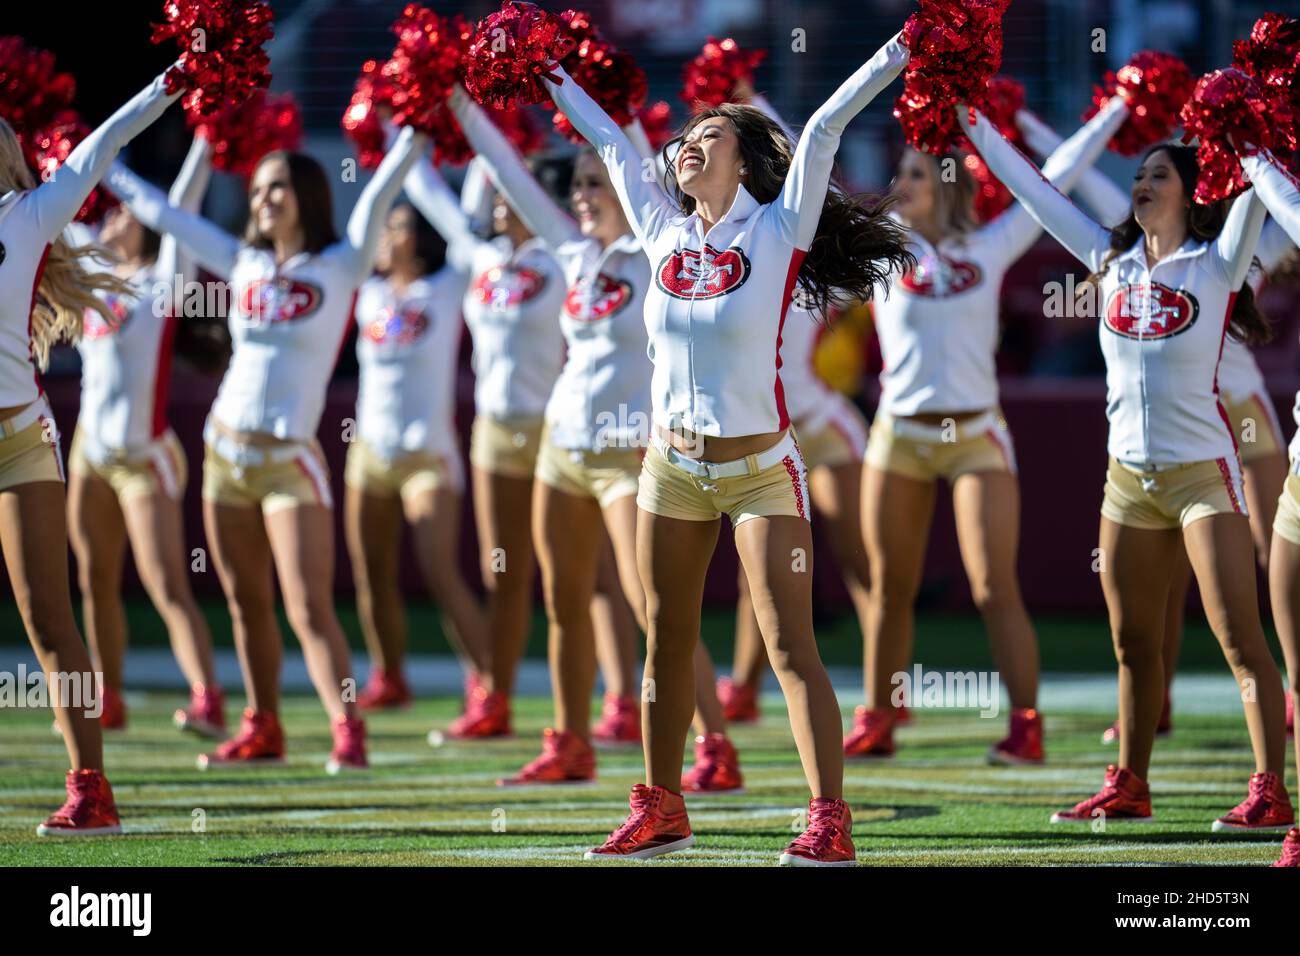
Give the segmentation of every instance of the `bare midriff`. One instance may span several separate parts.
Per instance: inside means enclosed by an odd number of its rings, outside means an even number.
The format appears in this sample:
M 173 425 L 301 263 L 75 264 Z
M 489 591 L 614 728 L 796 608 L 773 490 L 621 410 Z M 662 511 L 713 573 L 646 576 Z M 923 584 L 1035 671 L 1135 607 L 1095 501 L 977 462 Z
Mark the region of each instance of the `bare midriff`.
M 723 437 L 701 436 L 689 430 L 675 432 L 656 426 L 656 433 L 666 442 L 684 455 L 713 463 L 732 461 L 763 452 L 777 444 L 785 434 L 785 430 L 748 436 Z
M 929 425 L 942 426 L 948 421 L 959 423 L 965 422 L 986 414 L 990 410 L 983 410 L 952 412 L 934 412 L 920 413 L 908 416 L 896 416 L 907 420 Z

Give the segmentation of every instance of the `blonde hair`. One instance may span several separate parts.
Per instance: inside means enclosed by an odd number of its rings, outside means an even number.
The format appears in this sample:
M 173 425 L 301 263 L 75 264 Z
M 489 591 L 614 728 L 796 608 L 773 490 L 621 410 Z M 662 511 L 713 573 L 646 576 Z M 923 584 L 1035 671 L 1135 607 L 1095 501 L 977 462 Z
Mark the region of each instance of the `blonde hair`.
M 931 174 L 934 198 L 934 217 L 943 235 L 962 238 L 977 230 L 979 225 L 976 217 L 974 203 L 977 186 L 975 179 L 959 154 L 951 153 L 941 157 L 929 153 L 913 150 L 915 154 L 923 158 Z M 955 167 L 955 175 L 950 179 L 944 179 L 942 163 L 949 162 Z
M 74 343 L 80 339 L 86 308 L 97 310 L 107 320 L 114 320 L 108 305 L 95 293 L 99 291 L 123 295 L 131 294 L 130 286 L 110 271 L 117 260 L 106 248 L 95 244 L 72 247 L 61 234 L 50 244 L 31 312 L 31 354 L 42 371 L 48 367 L 51 348 L 60 341 Z M 17 136 L 8 122 L 0 117 L 0 193 L 31 190 L 36 187 L 36 181 L 26 162 Z

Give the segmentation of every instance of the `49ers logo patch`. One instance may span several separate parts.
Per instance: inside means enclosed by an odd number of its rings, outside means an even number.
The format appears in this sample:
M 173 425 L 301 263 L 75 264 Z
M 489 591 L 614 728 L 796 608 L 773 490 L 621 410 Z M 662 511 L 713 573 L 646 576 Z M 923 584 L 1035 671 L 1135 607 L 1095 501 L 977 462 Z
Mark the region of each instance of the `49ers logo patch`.
M 419 309 L 409 309 L 401 311 L 384 308 L 376 319 L 366 325 L 363 332 L 366 338 L 377 345 L 385 345 L 401 347 L 413 345 L 422 337 L 429 327 L 428 317 Z
M 583 322 L 595 322 L 613 315 L 621 309 L 631 298 L 632 290 L 630 283 L 600 272 L 594 279 L 584 276 L 567 292 L 564 302 L 564 313 L 573 320 Z
M 321 290 L 314 285 L 287 278 L 258 279 L 244 287 L 239 293 L 238 308 L 252 325 L 295 321 L 308 317 L 318 309 L 323 297 Z
M 1198 318 L 1199 304 L 1189 291 L 1174 289 L 1159 283 L 1129 284 L 1121 286 L 1112 293 L 1107 301 L 1104 318 L 1105 324 L 1111 331 L 1126 338 L 1146 340 L 1168 338 L 1180 334 L 1190 328 Z
M 88 307 L 83 311 L 83 337 L 89 341 L 118 333 L 126 323 L 130 315 L 130 304 L 120 296 L 110 294 L 105 297 L 105 303 L 113 318 L 108 319 L 98 310 Z
M 959 294 L 979 284 L 982 278 L 982 272 L 976 263 L 941 257 L 927 257 L 914 269 L 906 273 L 900 280 L 901 286 L 910 293 L 926 297 L 941 298 Z
M 730 247 L 721 252 L 706 243 L 702 251 L 678 250 L 663 259 L 656 270 L 656 284 L 665 293 L 678 299 L 710 299 L 730 293 L 745 283 L 750 273 L 750 262 L 739 247 Z
M 480 274 L 472 284 L 471 291 L 476 300 L 490 308 L 499 310 L 519 305 L 535 297 L 542 289 L 545 283 L 545 276 L 532 268 L 509 269 L 504 266 L 496 266 Z

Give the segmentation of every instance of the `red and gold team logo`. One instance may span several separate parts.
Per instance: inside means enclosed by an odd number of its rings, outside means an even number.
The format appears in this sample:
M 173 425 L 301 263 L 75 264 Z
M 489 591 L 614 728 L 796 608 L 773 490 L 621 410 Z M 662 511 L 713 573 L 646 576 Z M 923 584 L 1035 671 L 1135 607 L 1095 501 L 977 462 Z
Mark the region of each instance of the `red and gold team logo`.
M 323 298 L 321 290 L 316 286 L 297 280 L 282 277 L 274 279 L 258 279 L 244 287 L 239 293 L 238 304 L 239 311 L 254 325 L 296 321 L 308 317 L 317 310 Z
M 545 285 L 545 276 L 536 270 L 527 267 L 515 268 L 496 266 L 477 276 L 471 287 L 472 294 L 481 303 L 495 309 L 503 309 L 519 305 L 535 297 Z
M 1186 290 L 1174 289 L 1159 283 L 1149 284 L 1126 284 L 1113 291 L 1107 302 L 1104 319 L 1106 326 L 1112 331 L 1127 338 L 1143 340 L 1169 338 L 1188 330 L 1197 320 L 1199 309 L 1198 301 Z
M 113 319 L 107 319 L 100 311 L 88 307 L 83 311 L 83 337 L 88 341 L 115 334 L 121 330 L 130 316 L 131 304 L 121 296 L 109 294 L 104 299 Z
M 659 288 L 668 295 L 682 299 L 710 299 L 730 293 L 744 284 L 750 273 L 750 262 L 738 247 L 730 247 L 721 252 L 706 243 L 702 251 L 678 250 L 663 259 L 656 270 L 656 282 Z
M 613 315 L 625 306 L 632 296 L 632 289 L 629 283 L 600 272 L 594 279 L 583 276 L 567 293 L 564 302 L 564 311 L 569 318 L 581 322 L 595 322 Z
M 429 322 L 427 317 L 420 309 L 412 308 L 400 311 L 385 307 L 375 320 L 366 325 L 363 332 L 366 338 L 377 345 L 385 346 L 408 347 L 415 344 L 429 328 Z
M 952 259 L 940 255 L 937 260 L 927 257 L 928 267 L 919 266 L 902 276 L 900 283 L 905 290 L 913 294 L 927 297 L 942 298 L 959 294 L 978 285 L 982 278 L 982 272 L 976 263 Z

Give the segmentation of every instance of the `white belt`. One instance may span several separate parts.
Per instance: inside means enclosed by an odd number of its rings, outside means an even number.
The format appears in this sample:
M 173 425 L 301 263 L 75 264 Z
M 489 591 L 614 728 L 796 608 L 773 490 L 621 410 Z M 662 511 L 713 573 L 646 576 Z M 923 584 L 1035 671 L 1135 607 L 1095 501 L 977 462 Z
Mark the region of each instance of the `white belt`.
M 1201 462 L 1179 463 L 1145 462 L 1115 459 L 1121 466 L 1132 472 L 1151 474 L 1166 472 L 1188 468 Z
M 785 458 L 797 453 L 797 443 L 788 429 L 783 438 L 774 446 L 760 453 L 731 461 L 717 463 L 707 462 L 685 456 L 656 433 L 653 438 L 654 446 L 670 464 L 694 476 L 711 480 L 733 477 L 752 476 L 780 462 Z
M 0 423 L 0 439 L 9 438 L 31 426 L 43 416 L 53 416 L 47 401 L 43 395 L 26 408 Z
M 293 460 L 304 450 L 305 446 L 297 442 L 263 448 L 235 441 L 217 430 L 210 418 L 205 424 L 203 436 L 205 444 L 227 461 L 242 468 L 284 463 Z
M 958 422 L 954 419 L 956 430 L 955 438 L 948 430 L 949 426 L 941 425 L 932 425 L 903 418 L 891 418 L 890 427 L 895 434 L 921 441 L 940 443 L 964 439 L 1000 427 L 999 415 L 995 411 L 989 410 L 973 418 Z

